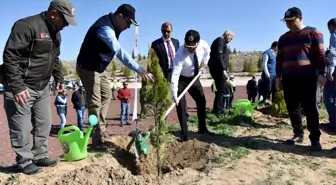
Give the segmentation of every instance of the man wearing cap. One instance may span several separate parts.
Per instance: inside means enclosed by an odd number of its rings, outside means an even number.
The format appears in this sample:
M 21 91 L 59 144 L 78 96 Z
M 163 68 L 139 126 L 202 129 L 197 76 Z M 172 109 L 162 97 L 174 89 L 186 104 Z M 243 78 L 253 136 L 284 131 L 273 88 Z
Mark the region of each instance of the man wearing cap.
M 200 35 L 197 31 L 193 30 L 189 30 L 185 36 L 185 44 L 178 49 L 175 56 L 171 81 L 171 91 L 173 99 L 177 106 L 176 108 L 181 129 L 181 141 L 188 141 L 187 115 L 186 117 L 186 101 L 184 96 L 178 101 L 177 99 L 178 97 L 200 71 L 199 67 L 202 59 L 205 65 L 206 66 L 209 59 L 210 49 L 208 45 L 204 40 L 200 40 Z M 197 106 L 197 113 L 199 122 L 198 131 L 200 134 L 204 134 L 213 135 L 213 133 L 208 131 L 206 124 L 205 116 L 206 112 L 206 101 L 201 83 L 200 82 L 199 77 L 191 86 L 188 91 L 189 93 L 195 101 Z
M 233 39 L 234 35 L 234 33 L 230 30 L 226 30 L 223 35 L 214 40 L 211 46 L 210 59 L 208 63 L 209 71 L 213 79 L 214 79 L 217 90 L 216 93 L 213 106 L 213 113 L 218 115 L 224 113 L 224 110 L 223 97 L 225 89 L 225 83 L 227 80 L 228 76 L 227 72 L 227 68 L 229 61 L 229 50 L 227 46 L 228 43 Z
M 75 110 L 76 110 L 77 118 L 77 122 L 78 128 L 82 131 L 83 131 L 84 121 L 86 113 L 87 103 L 86 93 L 82 83 L 80 83 L 82 82 L 78 83 L 79 87 L 77 90 L 72 93 L 72 96 L 71 101 Z
M 299 143 L 303 142 L 303 138 L 304 132 L 302 124 L 301 105 L 307 118 L 307 127 L 310 133 L 309 137 L 311 142 L 311 149 L 319 151 L 323 149 L 320 143 L 319 115 L 317 105 L 316 94 L 318 82 L 323 86 L 325 83 L 325 52 L 323 38 L 323 34 L 313 27 L 305 26 L 302 22 L 302 13 L 300 9 L 296 7 L 294 7 L 287 10 L 283 19 L 290 30 L 284 34 L 279 38 L 278 45 L 278 51 L 276 59 L 276 72 L 278 89 L 284 89 L 284 96 L 287 108 L 293 129 L 294 135 L 291 139 L 286 140 L 286 144 L 292 145 L 298 142 Z
M 15 22 L 8 39 L 3 54 L 3 64 L 5 80 L 4 84 L 6 91 L 4 94 L 4 108 L 6 112 L 9 128 L 10 138 L 12 147 L 16 154 L 16 161 L 20 170 L 25 174 L 35 174 L 42 171 L 42 166 L 54 166 L 59 163 L 59 159 L 50 159 L 48 156 L 48 138 L 51 127 L 51 116 L 49 90 L 48 84 L 52 75 L 56 82 L 56 88 L 60 91 L 64 90 L 63 80 L 63 75 L 61 71 L 61 64 L 59 59 L 61 39 L 60 31 L 69 24 L 76 25 L 74 17 L 74 8 L 70 1 L 66 0 L 52 0 L 48 10 L 39 14 L 24 18 Z M 34 137 L 32 150 L 30 147 L 30 132 Z M 31 132 L 30 123 L 31 121 L 33 126 L 33 131 Z
M 278 43 L 279 42 L 275 41 L 271 44 L 271 47 L 265 51 L 264 52 L 262 58 L 262 74 L 261 76 L 265 85 L 267 88 L 265 93 L 267 93 L 265 98 L 263 101 L 264 103 L 266 99 L 270 99 L 271 93 L 272 95 L 272 102 L 274 102 L 276 89 L 276 55 Z
M 108 66 L 114 57 L 115 56 L 125 65 L 132 70 L 139 73 L 144 80 L 153 80 L 152 75 L 148 73 L 133 60 L 130 54 L 125 51 L 119 44 L 118 39 L 121 32 L 129 28 L 131 24 L 138 25 L 138 24 L 135 20 L 135 8 L 128 4 L 121 4 L 115 12 L 104 15 L 97 20 L 89 29 L 82 44 L 77 60 L 77 72 L 83 84 L 87 94 L 88 104 L 88 111 L 90 115 L 93 114 L 99 118 L 99 124 L 95 129 L 92 136 L 92 143 L 94 148 L 100 148 L 106 151 L 108 150 L 107 146 L 103 143 L 103 138 L 109 137 L 105 130 L 106 126 L 106 117 L 111 97 L 111 90 L 109 86 L 109 77 L 105 71 Z

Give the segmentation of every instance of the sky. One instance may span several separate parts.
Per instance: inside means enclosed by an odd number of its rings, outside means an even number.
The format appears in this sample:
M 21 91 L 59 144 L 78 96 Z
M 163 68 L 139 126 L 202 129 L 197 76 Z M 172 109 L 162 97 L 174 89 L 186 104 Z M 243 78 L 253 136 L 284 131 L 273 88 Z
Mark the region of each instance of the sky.
M 202 0 L 183 0 L 179 1 L 175 0 L 165 1 L 142 0 L 72 0 L 76 10 L 76 17 L 78 25 L 76 27 L 70 26 L 65 28 L 62 32 L 61 60 L 76 60 L 83 39 L 89 27 L 101 16 L 107 14 L 116 10 L 119 5 L 126 3 L 133 5 L 136 10 L 136 19 L 139 23 L 139 46 L 138 50 L 141 55 L 147 55 L 149 44 L 161 36 L 161 24 L 167 21 L 172 23 L 173 27 L 173 37 L 179 40 L 182 45 L 185 33 L 190 29 L 194 29 L 200 32 L 201 38 L 211 44 L 213 40 L 222 35 L 224 31 L 230 29 L 235 33 L 235 39 L 229 44 L 231 48 L 235 48 L 240 51 L 260 51 L 268 49 L 273 41 L 276 41 L 284 33 L 288 30 L 285 24 L 281 21 L 287 9 L 294 6 L 299 7 L 302 11 L 304 24 L 315 27 L 321 31 L 324 35 L 325 47 L 329 47 L 329 32 L 326 25 L 331 18 L 336 17 L 336 0 L 282 0 L 278 1 L 262 0 L 237 0 L 233 1 L 217 0 L 206 1 Z M 11 28 L 16 20 L 45 11 L 49 7 L 50 0 L 1 0 L 0 15 L 1 19 L 0 34 L 0 53 L 1 57 L 6 42 L 10 33 Z M 131 25 L 131 28 L 122 33 L 119 40 L 123 48 L 131 54 L 134 44 L 134 39 L 135 27 Z

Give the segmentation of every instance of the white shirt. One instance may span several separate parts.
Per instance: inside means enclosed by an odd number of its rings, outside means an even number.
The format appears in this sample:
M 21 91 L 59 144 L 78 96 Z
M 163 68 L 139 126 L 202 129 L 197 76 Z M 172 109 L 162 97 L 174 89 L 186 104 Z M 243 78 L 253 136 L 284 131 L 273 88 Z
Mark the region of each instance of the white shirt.
M 162 39 L 164 43 L 164 44 L 167 54 L 169 66 L 168 65 L 169 69 L 172 69 L 173 65 L 172 60 L 169 53 L 168 44 L 167 42 L 169 39 L 172 50 L 172 53 L 173 51 L 172 55 L 175 56 L 175 48 L 173 43 L 170 38 L 168 39 L 167 39 L 163 37 L 162 38 Z
M 194 53 L 190 53 L 183 45 L 177 51 L 175 57 L 172 74 L 171 83 L 171 94 L 173 97 L 177 97 L 178 87 L 178 83 L 180 75 L 187 77 L 192 77 L 197 75 L 198 74 L 194 74 L 195 67 L 194 66 Z M 210 48 L 208 44 L 204 40 L 200 40 L 199 44 L 196 49 L 196 54 L 198 59 L 198 63 L 200 66 L 202 59 L 205 67 L 206 66 L 210 57 Z
M 269 72 L 267 68 L 267 64 L 269 59 L 268 54 L 265 52 L 262 57 L 262 68 L 265 73 L 266 76 L 270 76 Z M 274 50 L 271 49 L 272 53 L 275 55 L 276 55 L 274 51 Z

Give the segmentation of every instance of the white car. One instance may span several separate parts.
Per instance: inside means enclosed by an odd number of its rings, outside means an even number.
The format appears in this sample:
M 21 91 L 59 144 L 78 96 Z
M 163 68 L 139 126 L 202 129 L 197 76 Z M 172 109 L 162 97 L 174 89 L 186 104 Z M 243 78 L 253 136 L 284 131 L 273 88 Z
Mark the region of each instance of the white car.
M 2 93 L 4 90 L 2 83 L 1 85 L 0 83 L 0 92 Z

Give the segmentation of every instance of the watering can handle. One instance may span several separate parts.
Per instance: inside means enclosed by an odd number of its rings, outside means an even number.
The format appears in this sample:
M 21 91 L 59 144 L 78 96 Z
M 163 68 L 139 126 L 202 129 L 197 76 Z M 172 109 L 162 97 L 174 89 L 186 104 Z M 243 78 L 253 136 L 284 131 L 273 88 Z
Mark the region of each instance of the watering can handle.
M 76 131 L 80 131 L 80 129 L 78 127 L 74 126 L 69 126 L 64 128 L 60 130 L 59 129 L 58 136 L 59 138 L 62 134 L 63 135 L 64 132 L 67 131 L 72 130 Z

